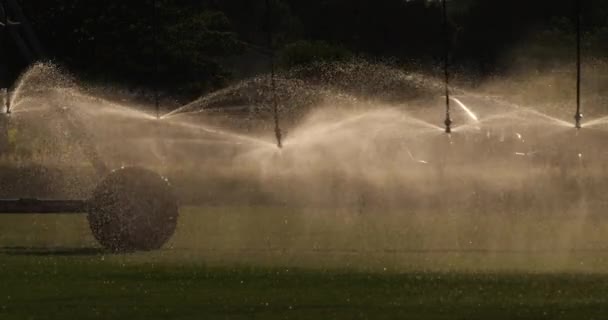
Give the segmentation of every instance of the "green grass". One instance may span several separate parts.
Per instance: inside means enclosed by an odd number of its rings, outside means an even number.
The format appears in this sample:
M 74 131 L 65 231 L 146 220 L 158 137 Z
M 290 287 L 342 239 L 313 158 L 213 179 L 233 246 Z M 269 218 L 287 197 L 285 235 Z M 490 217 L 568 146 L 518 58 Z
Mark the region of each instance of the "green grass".
M 403 215 L 369 215 L 355 216 L 338 212 L 300 211 L 265 207 L 201 207 L 185 208 L 176 234 L 166 249 L 155 252 L 113 256 L 98 248 L 90 234 L 83 216 L 0 216 L 0 319 L 359 319 L 606 319 L 608 312 L 608 255 L 600 239 L 607 225 L 591 221 L 579 223 L 569 241 L 550 247 L 573 224 L 572 220 L 548 220 L 527 218 L 519 222 L 502 219 L 475 221 L 484 228 L 464 229 L 471 219 L 460 221 L 445 220 L 439 225 L 429 215 L 411 219 Z M 566 244 L 591 249 L 572 252 L 561 251 Z M 485 246 L 499 251 L 474 250 Z M 451 246 L 455 251 L 432 250 Z
M 144 263 L 134 265 L 105 260 L 102 256 L 24 255 L 14 253 L 0 256 L 0 319 L 264 319 L 543 319 L 604 319 L 608 313 L 608 276 L 599 275 L 535 274 L 505 274 L 419 273 L 394 274 L 330 271 L 318 271 L 278 268 L 268 269 L 236 267 L 216 268 L 201 266 L 172 266 Z

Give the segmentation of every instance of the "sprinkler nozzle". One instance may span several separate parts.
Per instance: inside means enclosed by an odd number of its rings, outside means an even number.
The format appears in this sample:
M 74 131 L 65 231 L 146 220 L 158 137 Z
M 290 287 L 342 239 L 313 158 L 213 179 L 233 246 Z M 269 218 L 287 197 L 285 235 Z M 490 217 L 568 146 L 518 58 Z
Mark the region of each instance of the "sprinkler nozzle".
M 283 146 L 282 141 L 282 133 L 279 127 L 277 127 L 279 126 L 275 127 L 275 135 L 277 142 L 277 147 L 280 149 L 282 149 Z
M 581 122 L 583 118 L 583 114 L 579 112 L 577 112 L 574 117 L 575 121 L 575 128 L 577 129 L 581 129 L 582 127 Z
M 11 104 L 10 93 L 8 88 L 4 88 L 6 89 L 3 89 L 5 98 L 5 103 L 4 107 L 5 113 L 10 114 Z
M 448 113 L 444 122 L 445 126 L 445 132 L 449 134 L 452 131 L 451 126 L 453 122 L 452 121 Z

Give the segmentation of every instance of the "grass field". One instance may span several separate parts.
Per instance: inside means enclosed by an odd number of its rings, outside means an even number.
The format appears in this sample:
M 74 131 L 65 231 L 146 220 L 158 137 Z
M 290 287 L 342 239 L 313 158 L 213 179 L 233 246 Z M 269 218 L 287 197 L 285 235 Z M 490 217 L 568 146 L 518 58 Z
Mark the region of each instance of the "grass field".
M 341 319 L 606 319 L 608 315 L 608 254 L 597 241 L 606 227 L 596 221 L 562 220 L 540 222 L 533 219 L 507 224 L 489 220 L 477 221 L 477 229 L 490 229 L 480 233 L 465 229 L 460 221 L 447 221 L 440 227 L 414 231 L 430 223 L 429 218 L 352 217 L 338 213 L 286 212 L 286 208 L 186 208 L 175 236 L 166 249 L 156 252 L 113 256 L 98 248 L 88 231 L 84 216 L 0 216 L 0 319 Z M 579 226 L 567 236 L 571 244 L 551 241 L 553 236 L 570 228 L 575 221 Z M 513 237 L 503 239 L 499 229 L 505 229 Z
M 199 266 L 178 267 L 145 263 L 124 265 L 113 259 L 106 261 L 98 256 L 42 256 L 30 255 L 4 256 L 1 263 L 0 318 L 5 319 L 237 319 L 356 319 L 360 318 L 385 319 L 604 319 L 608 313 L 608 276 L 588 275 L 419 273 L 389 274 L 288 269 L 214 268 Z

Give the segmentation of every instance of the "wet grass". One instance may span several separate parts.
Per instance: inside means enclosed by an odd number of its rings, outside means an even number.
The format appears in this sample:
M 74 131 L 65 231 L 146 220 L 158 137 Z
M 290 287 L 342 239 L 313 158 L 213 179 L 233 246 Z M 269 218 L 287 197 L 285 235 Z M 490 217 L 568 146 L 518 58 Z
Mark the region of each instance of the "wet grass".
M 572 225 L 571 220 L 523 220 L 509 227 L 503 218 L 497 222 L 476 220 L 493 229 L 486 231 L 498 237 L 501 229 L 517 238 L 500 242 L 504 249 L 478 250 L 489 245 L 490 236 L 466 232 L 460 224 L 422 230 L 416 236 L 415 229 L 435 223 L 424 215 L 420 221 L 400 215 L 379 220 L 377 215 L 354 216 L 337 212 L 286 212 L 284 208 L 256 207 L 193 207 L 185 209 L 176 235 L 163 251 L 115 256 L 99 248 L 91 237 L 84 216 L 0 216 L 0 319 L 339 319 L 605 319 L 608 311 L 608 254 L 602 243 L 580 242 L 595 250 L 562 251 L 561 246 L 552 247 L 538 244 L 556 242 L 556 236 L 565 237 L 563 225 Z M 600 229 L 582 226 L 578 233 L 594 240 L 604 233 L 597 223 L 587 222 Z M 451 229 L 460 230 L 456 239 L 448 233 Z M 433 250 L 430 244 L 453 250 Z
M 198 265 L 180 266 L 149 263 L 125 263 L 125 259 L 106 259 L 105 255 L 84 253 L 80 256 L 0 255 L 0 319 L 272 319 L 538 319 L 603 319 L 608 313 L 608 275 L 479 273 L 375 273 L 277 268 L 213 267 Z

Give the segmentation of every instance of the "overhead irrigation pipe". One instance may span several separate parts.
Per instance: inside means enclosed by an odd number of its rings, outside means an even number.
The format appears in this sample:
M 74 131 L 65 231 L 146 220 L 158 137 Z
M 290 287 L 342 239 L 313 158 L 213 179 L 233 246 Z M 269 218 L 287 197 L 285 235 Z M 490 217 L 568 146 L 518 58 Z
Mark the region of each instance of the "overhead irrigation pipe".
M 278 107 L 278 98 L 276 92 L 276 86 L 275 63 L 275 55 L 273 43 L 272 13 L 272 8 L 269 0 L 265 0 L 266 7 L 267 33 L 268 38 L 267 40 L 269 49 L 271 53 L 270 57 L 271 71 L 271 89 L 272 95 L 273 115 L 274 119 L 275 135 L 277 143 L 277 148 L 282 148 L 282 134 L 280 126 L 279 112 Z
M 442 0 L 443 27 L 444 43 L 444 70 L 445 92 L 446 113 L 444 122 L 445 126 L 445 132 L 450 134 L 452 130 L 451 126 L 453 122 L 452 121 L 450 111 L 450 100 L 449 83 L 450 79 L 449 74 L 449 66 L 450 44 L 448 25 L 448 21 L 447 6 L 446 0 Z
M 581 129 L 581 122 L 583 118 L 581 111 L 581 17 L 582 13 L 581 0 L 576 0 L 576 38 L 577 43 L 576 48 L 576 54 L 577 58 L 576 65 L 577 70 L 576 81 L 576 112 L 574 117 L 575 121 L 575 125 L 576 129 Z

